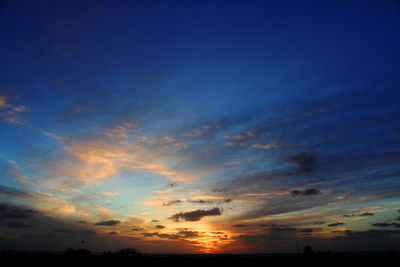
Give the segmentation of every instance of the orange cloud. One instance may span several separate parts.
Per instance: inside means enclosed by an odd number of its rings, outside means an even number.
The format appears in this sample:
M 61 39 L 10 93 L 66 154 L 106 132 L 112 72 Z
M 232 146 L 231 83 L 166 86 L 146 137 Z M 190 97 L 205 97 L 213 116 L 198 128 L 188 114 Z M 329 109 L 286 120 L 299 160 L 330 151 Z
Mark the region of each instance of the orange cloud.
M 188 173 L 172 167 L 168 163 L 170 160 L 176 158 L 177 154 L 174 148 L 185 149 L 187 145 L 178 141 L 175 137 L 167 136 L 157 138 L 142 136 L 132 136 L 130 127 L 134 127 L 135 123 L 124 123 L 113 128 L 108 128 L 104 130 L 103 134 L 97 134 L 95 138 L 84 140 L 75 140 L 44 133 L 52 138 L 56 138 L 65 153 L 62 157 L 55 161 L 51 161 L 47 162 L 41 167 L 48 172 L 51 177 L 58 177 L 58 187 L 63 188 L 66 192 L 66 188 L 75 186 L 80 183 L 88 184 L 110 178 L 124 172 L 132 171 L 141 172 L 147 172 L 162 175 L 167 179 L 174 182 L 185 182 L 200 179 L 200 175 L 196 174 Z
M 5 108 L 9 106 L 7 103 L 7 97 L 3 95 L 0 95 L 0 108 Z

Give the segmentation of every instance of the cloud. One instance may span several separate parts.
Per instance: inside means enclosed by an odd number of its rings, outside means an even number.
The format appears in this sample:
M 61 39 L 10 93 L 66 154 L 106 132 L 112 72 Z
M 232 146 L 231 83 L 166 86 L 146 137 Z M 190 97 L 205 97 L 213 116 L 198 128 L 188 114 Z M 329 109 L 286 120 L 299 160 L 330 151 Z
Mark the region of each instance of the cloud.
M 22 191 L 17 189 L 1 185 L 0 186 L 0 196 L 3 196 L 7 198 L 17 198 L 29 200 L 33 201 L 42 202 L 40 205 L 36 205 L 38 210 L 45 211 L 51 213 L 72 213 L 76 212 L 75 206 L 67 202 L 67 201 L 49 197 L 47 195 Z
M 84 237 L 85 239 L 95 235 L 96 234 L 91 228 L 83 228 L 81 224 L 76 221 L 76 217 L 67 217 L 53 216 L 53 214 L 42 211 L 26 206 L 19 206 L 9 203 L 0 203 L 0 230 L 4 233 L 13 233 L 12 241 L 16 248 L 31 249 L 41 250 L 39 249 L 54 250 L 63 249 L 66 243 L 79 242 Z M 0 238 L 0 246 L 4 247 L 11 243 L 6 242 Z M 16 231 L 9 231 L 14 229 Z M 85 226 L 90 227 L 90 225 Z
M 275 226 L 270 228 L 265 229 L 265 231 L 261 233 L 249 234 L 238 235 L 233 237 L 234 240 L 266 240 L 266 239 L 271 241 L 275 240 L 279 240 L 279 241 L 291 238 L 292 237 L 297 234 L 297 229 L 293 227 L 279 226 Z
M 55 229 L 54 232 L 70 235 L 87 235 L 85 236 L 92 235 L 96 235 L 96 232 L 91 230 L 72 229 L 70 229 L 72 228 L 57 228 L 59 229 Z
M 329 227 L 335 227 L 344 225 L 345 224 L 341 222 L 337 222 L 337 223 L 328 224 Z
M 250 147 L 257 149 L 262 149 L 266 150 L 276 148 L 282 148 L 298 146 L 304 145 L 302 143 L 298 144 L 286 144 L 278 142 L 272 142 L 269 144 L 264 144 L 266 145 L 258 144 L 254 144 Z
M 182 203 L 182 200 L 171 200 L 162 204 L 164 205 L 162 206 L 171 206 Z
M 294 231 L 298 229 L 291 227 L 281 227 L 277 226 L 279 227 L 273 227 L 266 229 L 269 230 L 271 232 L 281 232 Z
M 363 213 L 358 216 L 364 216 L 362 217 L 367 216 L 374 216 L 374 213 L 366 212 Z
M 246 141 L 251 138 L 253 138 L 257 136 L 255 129 L 249 129 L 240 134 L 234 135 L 223 135 L 223 137 L 227 140 L 229 140 L 230 141 L 226 143 L 226 146 L 231 147 L 239 147 L 244 146 Z
M 181 238 L 181 236 L 177 234 L 171 234 L 154 232 L 152 233 L 143 233 L 141 234 L 145 237 L 151 237 L 156 236 L 160 238 L 165 239 L 176 240 Z
M 222 232 L 217 232 L 219 231 L 215 232 L 211 232 L 212 234 L 219 235 L 223 235 L 226 233 Z
M 180 220 L 187 221 L 198 221 L 204 217 L 207 216 L 218 216 L 222 214 L 220 209 L 218 208 L 212 208 L 214 209 L 204 210 L 201 209 L 193 211 L 177 213 L 168 218 L 177 222 L 179 222 Z
M 298 165 L 298 171 L 292 172 L 287 173 L 287 175 L 294 175 L 299 174 L 312 172 L 315 165 L 317 156 L 316 153 L 310 153 L 303 152 L 296 154 L 287 158 L 282 161 L 287 162 L 292 162 Z
M 394 223 L 395 222 L 391 223 L 376 223 L 372 224 L 373 226 L 382 227 L 391 227 L 400 228 L 400 224 L 398 223 Z
M 232 202 L 232 199 L 228 198 L 226 199 L 220 199 L 216 200 L 212 199 L 200 199 L 190 200 L 192 199 L 187 200 L 187 202 L 195 204 L 220 204 Z
M 158 229 L 162 229 L 167 228 L 163 225 L 156 225 L 155 228 Z
M 145 172 L 157 174 L 165 177 L 171 181 L 189 181 L 199 179 L 199 176 L 175 169 L 168 164 L 169 160 L 173 157 L 180 157 L 171 147 L 178 147 L 182 148 L 182 144 L 172 137 L 153 138 L 142 136 L 131 138 L 118 136 L 111 138 L 107 135 L 110 129 L 106 129 L 87 138 L 66 139 L 61 142 L 61 147 L 64 152 L 57 160 L 50 160 L 43 163 L 43 169 L 47 171 L 47 175 L 49 175 L 68 179 L 70 185 L 74 185 L 82 183 L 89 184 L 93 182 L 110 178 L 124 172 Z M 63 187 L 68 186 L 63 183 Z
M 7 103 L 7 97 L 3 95 L 0 95 L 0 109 L 1 109 L 5 108 L 9 106 Z
M 22 121 L 19 114 L 27 111 L 29 109 L 25 106 L 23 105 L 14 105 L 9 102 L 9 97 L 4 95 L 0 95 L 0 119 L 2 119 L 6 122 L 11 123 L 17 123 L 21 125 Z
M 261 224 L 257 225 L 257 226 L 262 227 L 276 227 L 279 225 L 272 223 L 265 223 Z
M 151 237 L 155 236 L 162 239 L 166 239 L 175 240 L 182 239 L 199 237 L 200 236 L 198 231 L 182 230 L 179 231 L 174 233 L 161 233 L 157 232 L 149 233 L 142 233 L 143 236 L 147 237 Z
M 182 230 L 181 230 L 177 233 L 180 235 L 184 238 L 190 238 L 197 237 L 199 236 L 199 232 L 198 231 Z
M 33 209 L 20 207 L 4 203 L 0 203 L 0 220 L 11 219 L 28 219 L 38 214 L 38 211 L 37 211 Z
M 236 225 L 232 225 L 232 227 L 239 228 L 247 227 L 249 225 L 243 224 L 234 224 Z
M 332 239 L 340 239 L 338 240 L 347 239 L 354 240 L 373 239 L 387 239 L 385 240 L 391 239 L 395 234 L 398 238 L 399 233 L 400 235 L 400 230 L 375 230 L 359 231 L 355 231 L 343 230 L 345 231 L 340 232 L 344 234 L 344 236 L 337 237 Z
M 223 137 L 228 140 L 235 141 L 242 141 L 247 139 L 252 138 L 257 136 L 255 129 L 248 129 L 241 134 L 235 135 L 224 135 Z
M 318 189 L 308 189 L 303 191 L 297 190 L 291 190 L 289 193 L 293 196 L 300 196 L 298 195 L 304 196 L 308 196 L 317 195 L 321 193 Z
M 21 184 L 26 184 L 28 180 L 26 176 L 22 174 L 22 169 L 18 166 L 14 160 L 10 160 L 1 155 L 0 156 L 0 160 L 3 158 L 4 162 L 0 162 L 0 171 L 1 171 L 4 178 L 8 176 L 12 179 L 19 182 Z
M 374 213 L 366 212 L 359 214 L 346 214 L 342 216 L 344 217 L 361 217 L 374 216 Z
M 19 190 L 14 188 L 2 185 L 0 185 L 0 195 L 5 196 L 3 197 L 19 198 L 30 199 L 34 199 L 34 196 L 24 191 Z
M 17 228 L 30 228 L 34 227 L 33 225 L 24 223 L 19 221 L 1 221 L 0 223 L 0 227 Z
M 190 137 L 197 137 L 202 136 L 208 134 L 214 130 L 214 129 L 218 127 L 218 122 L 214 122 L 210 124 L 205 124 L 200 127 L 199 128 L 189 132 L 188 132 L 183 135 Z
M 107 221 L 103 221 L 95 223 L 95 225 L 108 226 L 114 226 L 120 223 L 120 221 L 118 220 L 109 220 Z
M 354 232 L 351 230 L 335 230 L 330 232 L 334 233 L 349 234 L 350 234 Z

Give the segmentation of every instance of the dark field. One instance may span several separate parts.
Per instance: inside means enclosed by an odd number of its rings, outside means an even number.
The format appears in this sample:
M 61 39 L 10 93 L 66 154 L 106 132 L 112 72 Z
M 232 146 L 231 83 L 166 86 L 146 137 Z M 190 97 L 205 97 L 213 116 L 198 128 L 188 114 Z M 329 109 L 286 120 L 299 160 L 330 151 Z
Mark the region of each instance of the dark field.
M 21 266 L 34 265 L 64 266 L 85 265 L 116 266 L 134 266 L 170 264 L 179 266 L 206 265 L 212 264 L 221 265 L 230 265 L 249 266 L 280 266 L 289 264 L 289 266 L 296 265 L 321 266 L 339 266 L 353 264 L 357 266 L 374 265 L 381 265 L 387 263 L 392 263 L 399 262 L 400 258 L 400 252 L 396 251 L 387 251 L 385 252 L 329 253 L 316 253 L 312 255 L 294 254 L 252 254 L 230 255 L 213 254 L 179 255 L 145 255 L 92 255 L 78 252 L 74 255 L 47 253 L 26 253 L 6 252 L 0 253 L 0 261 L 9 265 L 23 264 Z

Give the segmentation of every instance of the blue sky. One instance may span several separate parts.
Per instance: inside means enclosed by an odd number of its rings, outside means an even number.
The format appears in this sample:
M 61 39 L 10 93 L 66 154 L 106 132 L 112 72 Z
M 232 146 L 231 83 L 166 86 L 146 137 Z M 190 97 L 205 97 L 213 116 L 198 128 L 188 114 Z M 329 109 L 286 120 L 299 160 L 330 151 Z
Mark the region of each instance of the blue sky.
M 399 178 L 400 136 L 399 110 L 400 6 L 394 1 L 171 1 L 2 1 L 0 5 L 0 29 L 2 40 L 0 47 L 0 170 L 0 244 L 11 249 L 62 249 L 68 246 L 86 246 L 94 251 L 134 246 L 146 252 L 202 253 L 294 252 L 292 245 L 296 239 L 319 249 L 350 250 L 398 248 L 400 220 Z

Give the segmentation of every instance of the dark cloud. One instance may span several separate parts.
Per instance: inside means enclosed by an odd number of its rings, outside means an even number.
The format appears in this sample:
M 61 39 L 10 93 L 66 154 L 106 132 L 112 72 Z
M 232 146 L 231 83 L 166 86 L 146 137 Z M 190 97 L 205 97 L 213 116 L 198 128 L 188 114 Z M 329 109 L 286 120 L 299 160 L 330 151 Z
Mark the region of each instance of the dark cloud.
M 214 193 L 225 193 L 229 191 L 229 188 L 213 188 L 211 191 Z
M 339 222 L 336 223 L 328 224 L 329 227 L 333 227 L 345 225 L 343 224 L 345 223 Z
M 163 225 L 156 225 L 155 228 L 159 229 L 163 229 L 166 227 Z
M 68 228 L 57 228 L 59 229 L 55 229 L 54 232 L 59 233 L 70 235 L 89 235 L 96 235 L 96 232 L 91 230 L 72 229 Z
M 346 234 L 350 234 L 354 231 L 350 230 L 335 230 L 330 232 L 335 233 L 339 233 Z
M 298 229 L 291 227 L 281 227 L 277 226 L 279 227 L 274 227 L 266 229 L 267 230 L 273 232 L 281 232 L 294 231 Z
M 202 218 L 206 216 L 218 216 L 222 214 L 221 211 L 221 209 L 217 208 L 212 208 L 214 209 L 204 210 L 200 209 L 198 210 L 186 212 L 182 212 L 175 214 L 168 218 L 177 222 L 181 220 L 186 221 L 198 221 Z
M 173 200 L 163 203 L 163 206 L 171 206 L 182 203 L 182 200 Z
M 344 236 L 338 237 L 333 239 L 352 239 L 356 240 L 371 239 L 391 239 L 393 235 L 398 235 L 400 234 L 400 230 L 377 230 L 357 231 L 346 230 L 341 232 L 339 232 L 344 234 Z
M 232 199 L 228 198 L 229 199 L 217 200 L 205 200 L 201 199 L 197 200 L 186 200 L 190 203 L 199 204 L 219 204 L 228 203 L 232 201 Z
M 249 225 L 243 224 L 234 224 L 236 225 L 232 225 L 232 227 L 241 228 L 246 227 Z
M 394 223 L 395 222 L 391 223 L 376 223 L 372 224 L 373 226 L 382 227 L 391 227 L 400 228 L 400 224 L 398 223 Z
M 27 219 L 31 218 L 35 215 L 38 214 L 38 211 L 29 208 L 25 208 L 12 205 L 4 203 L 3 203 L 1 204 L 0 205 L 0 220 L 11 219 Z
M 172 182 L 168 184 L 168 187 L 175 187 L 178 185 L 174 182 Z
M 276 240 L 282 240 L 287 239 L 292 237 L 296 234 L 297 230 L 296 228 L 290 227 L 272 227 L 274 228 L 265 229 L 269 232 L 256 234 L 242 235 L 234 236 L 233 239 L 238 240 L 271 240 L 269 241 Z
M 145 230 L 143 228 L 139 227 L 135 227 L 130 230 L 132 231 L 140 231 Z
M 200 233 L 197 231 L 191 231 L 186 229 L 182 229 L 177 232 L 173 233 L 160 233 L 156 232 L 150 233 L 142 233 L 143 236 L 147 237 L 151 237 L 156 236 L 160 238 L 165 239 L 175 240 L 189 238 L 198 237 Z
M 108 233 L 111 235 L 115 235 L 119 234 L 115 231 L 112 231 Z
M 356 217 L 360 216 L 361 217 L 374 216 L 374 213 L 366 212 L 359 214 L 347 214 L 342 216 L 345 217 Z
M 296 154 L 287 158 L 282 161 L 287 162 L 292 162 L 298 165 L 299 169 L 296 171 L 287 173 L 287 175 L 292 175 L 306 173 L 312 172 L 313 169 L 316 163 L 316 159 L 317 157 L 316 153 L 312 153 L 303 152 Z
M 269 235 L 261 234 L 257 235 L 257 234 L 253 235 L 238 235 L 233 237 L 232 239 L 237 240 L 257 240 L 268 239 L 269 237 Z
M 33 228 L 34 226 L 30 224 L 22 223 L 24 222 L 14 221 L 4 221 L 0 222 L 0 227 L 17 228 Z
M 374 213 L 366 212 L 359 215 L 360 216 L 364 216 L 362 217 L 367 216 L 374 216 Z
M 176 240 L 181 238 L 181 236 L 177 234 L 161 234 L 157 232 L 152 232 L 154 233 L 142 233 L 143 236 L 147 237 L 151 237 L 156 236 L 160 238 L 165 239 Z
M 299 190 L 291 190 L 290 192 L 291 196 L 308 196 L 317 195 L 321 193 L 319 190 L 315 189 L 307 189 L 303 191 Z
M 155 235 L 158 235 L 158 232 L 155 232 L 151 233 L 142 233 L 143 236 L 147 237 L 151 237 Z
M 266 223 L 258 225 L 260 227 L 275 227 L 279 225 L 272 223 Z
M 28 193 L 24 191 L 19 190 L 14 188 L 2 185 L 0 185 L 0 195 L 2 195 L 8 198 L 18 198 L 31 199 L 34 197 Z
M 182 236 L 184 238 L 190 238 L 197 237 L 199 236 L 199 232 L 198 231 L 182 230 L 177 233 Z
M 315 225 L 322 225 L 326 223 L 325 221 L 318 221 L 313 223 Z
M 322 193 L 318 190 L 316 189 L 308 189 L 302 192 L 303 197 L 304 196 L 316 195 Z
M 109 220 L 107 221 L 102 221 L 95 224 L 95 225 L 108 226 L 113 226 L 118 224 L 121 222 L 118 220 Z
M 304 228 L 306 229 L 302 229 L 301 232 L 306 233 L 312 233 L 314 230 L 310 228 Z

